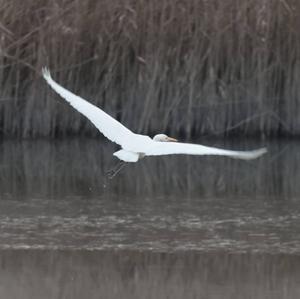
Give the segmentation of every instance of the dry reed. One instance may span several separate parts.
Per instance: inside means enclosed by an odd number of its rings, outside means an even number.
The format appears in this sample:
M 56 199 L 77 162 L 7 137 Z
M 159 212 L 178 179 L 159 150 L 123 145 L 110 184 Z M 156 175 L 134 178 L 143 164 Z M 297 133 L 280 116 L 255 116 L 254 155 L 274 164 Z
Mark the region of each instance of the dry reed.
M 45 0 L 13 0 L 0 2 L 0 128 L 4 136 L 32 137 L 79 134 L 92 136 L 98 134 L 88 121 L 66 105 L 62 104 L 41 78 L 40 69 L 45 65 L 49 66 L 55 79 L 63 85 L 96 104 L 137 132 L 151 133 L 163 131 L 188 137 L 202 134 L 219 135 L 227 134 L 268 135 L 300 135 L 300 123 L 298 99 L 300 95 L 300 18 L 300 2 L 295 0 L 211 0 L 187 0 L 183 1 L 165 0 L 99 0 L 63 0 L 59 1 Z

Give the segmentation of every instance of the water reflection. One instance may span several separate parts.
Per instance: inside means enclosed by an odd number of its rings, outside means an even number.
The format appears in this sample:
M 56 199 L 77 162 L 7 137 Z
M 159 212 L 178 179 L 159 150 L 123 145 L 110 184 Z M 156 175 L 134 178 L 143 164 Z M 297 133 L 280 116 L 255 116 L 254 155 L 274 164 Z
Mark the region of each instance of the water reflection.
M 165 157 L 149 157 L 136 164 L 128 164 L 117 177 L 109 181 L 105 173 L 114 166 L 117 160 L 112 155 L 116 147 L 110 143 L 104 141 L 84 139 L 74 139 L 74 140 L 48 141 L 5 141 L 0 146 L 0 185 L 2 195 L 23 198 L 31 198 L 35 196 L 56 197 L 60 196 L 73 195 L 92 197 L 104 194 L 139 196 L 167 195 L 207 197 L 242 196 L 270 196 L 280 198 L 290 198 L 300 193 L 299 176 L 299 170 L 300 156 L 296 153 L 300 150 L 298 143 L 289 144 L 269 143 L 270 154 L 258 160 L 248 162 L 218 157 L 169 156 Z M 255 148 L 262 145 L 248 142 L 244 144 L 211 144 L 230 148 L 243 149 Z
M 114 180 L 109 180 L 105 174 L 117 161 L 111 155 L 115 148 L 112 144 L 96 140 L 76 139 L 56 141 L 3 141 L 0 147 L 0 248 L 39 248 L 132 249 L 173 252 L 174 251 L 195 250 L 204 252 L 218 250 L 239 252 L 300 253 L 299 233 L 300 229 L 299 178 L 299 143 L 284 144 L 269 143 L 270 154 L 263 159 L 247 162 L 225 158 L 176 156 L 145 159 L 136 164 L 129 164 Z M 253 148 L 261 146 L 254 144 L 234 144 L 218 145 L 237 148 Z
M 97 140 L 76 139 L 55 141 L 5 141 L 0 144 L 0 298 L 126 298 L 288 298 L 299 298 L 300 257 L 300 224 L 299 143 L 269 143 L 270 154 L 261 159 L 247 162 L 224 158 L 175 156 L 145 159 L 136 164 L 130 164 L 112 181 L 104 174 L 117 162 L 111 155 L 115 148 L 112 144 Z M 260 147 L 258 144 L 209 144 L 244 149 Z
M 91 298 L 120 298 L 129 299 L 151 298 L 159 299 L 172 298 L 176 299 L 187 298 L 227 299 L 236 298 L 277 299 L 299 298 L 300 294 L 299 280 L 300 274 L 300 258 L 295 256 L 262 254 L 252 255 L 247 254 L 207 253 L 184 252 L 173 254 L 130 251 L 76 251 L 11 250 L 0 252 L 0 298 L 44 299 L 53 298 Z

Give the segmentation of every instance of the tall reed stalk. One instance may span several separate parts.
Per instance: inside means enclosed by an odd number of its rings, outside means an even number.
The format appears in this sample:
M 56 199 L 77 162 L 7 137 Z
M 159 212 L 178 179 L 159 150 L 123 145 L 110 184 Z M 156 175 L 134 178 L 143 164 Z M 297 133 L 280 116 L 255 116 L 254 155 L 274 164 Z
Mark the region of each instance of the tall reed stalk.
M 0 1 L 0 126 L 2 135 L 25 137 L 54 136 L 71 134 L 96 135 L 97 131 L 87 120 L 65 104 L 53 93 L 42 79 L 40 71 L 43 66 L 49 67 L 55 80 L 99 106 L 137 132 L 151 133 L 162 131 L 187 136 L 236 134 L 265 136 L 270 135 L 300 135 L 300 129 L 300 2 L 296 0 L 181 0 L 84 0 L 14 0 Z

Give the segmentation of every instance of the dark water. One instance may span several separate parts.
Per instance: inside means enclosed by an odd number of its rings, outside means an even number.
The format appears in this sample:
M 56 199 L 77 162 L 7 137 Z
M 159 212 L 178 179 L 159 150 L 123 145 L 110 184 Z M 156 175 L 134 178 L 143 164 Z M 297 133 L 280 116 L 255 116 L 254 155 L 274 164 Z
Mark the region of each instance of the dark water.
M 0 298 L 238 298 L 300 298 L 300 160 L 300 144 L 296 142 L 268 142 L 269 154 L 258 160 L 247 162 L 224 158 L 175 156 L 145 159 L 136 164 L 127 165 L 112 181 L 105 174 L 117 161 L 111 155 L 117 148 L 102 140 L 75 139 L 56 141 L 4 141 L 0 146 Z M 206 143 L 230 148 L 245 149 L 260 147 L 259 143 L 249 142 Z

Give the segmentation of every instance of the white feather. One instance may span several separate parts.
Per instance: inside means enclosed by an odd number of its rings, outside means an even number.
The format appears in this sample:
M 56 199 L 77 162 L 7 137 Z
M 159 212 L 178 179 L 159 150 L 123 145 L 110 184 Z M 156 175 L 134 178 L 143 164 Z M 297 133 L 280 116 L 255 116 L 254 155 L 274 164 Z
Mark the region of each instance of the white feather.
M 127 162 L 137 162 L 139 159 L 139 154 L 132 152 L 124 150 L 120 150 L 112 154 L 117 157 L 121 160 Z
M 85 100 L 69 91 L 57 83 L 53 80 L 48 69 L 44 67 L 42 71 L 44 78 L 47 82 L 57 93 L 74 107 L 78 111 L 88 118 L 105 137 L 118 144 L 124 148 L 130 150 L 135 150 L 135 145 L 140 142 L 146 137 L 150 139 L 148 136 L 144 136 L 135 134 L 124 126 L 122 124 L 94 105 Z
M 264 148 L 251 151 L 234 151 L 221 149 L 194 144 L 171 142 L 164 142 L 153 140 L 148 136 L 136 134 L 131 131 L 99 108 L 95 106 L 61 86 L 52 79 L 49 71 L 47 68 L 43 68 L 42 72 L 44 78 L 51 87 L 62 97 L 68 102 L 78 111 L 87 117 L 99 130 L 102 134 L 112 141 L 118 144 L 124 149 L 113 154 L 123 161 L 130 162 L 137 162 L 140 157 L 147 156 L 152 156 L 176 154 L 203 155 L 219 155 L 248 160 L 250 159 L 254 159 L 264 154 L 267 150 Z M 168 137 L 163 134 L 159 134 L 155 137 Z
M 177 154 L 200 155 L 217 155 L 226 156 L 234 158 L 248 160 L 257 158 L 268 151 L 264 148 L 251 151 L 235 151 L 222 149 L 211 147 L 195 144 L 184 143 L 170 142 L 156 142 L 152 147 L 148 149 L 145 153 L 146 156 L 151 156 L 166 155 Z

